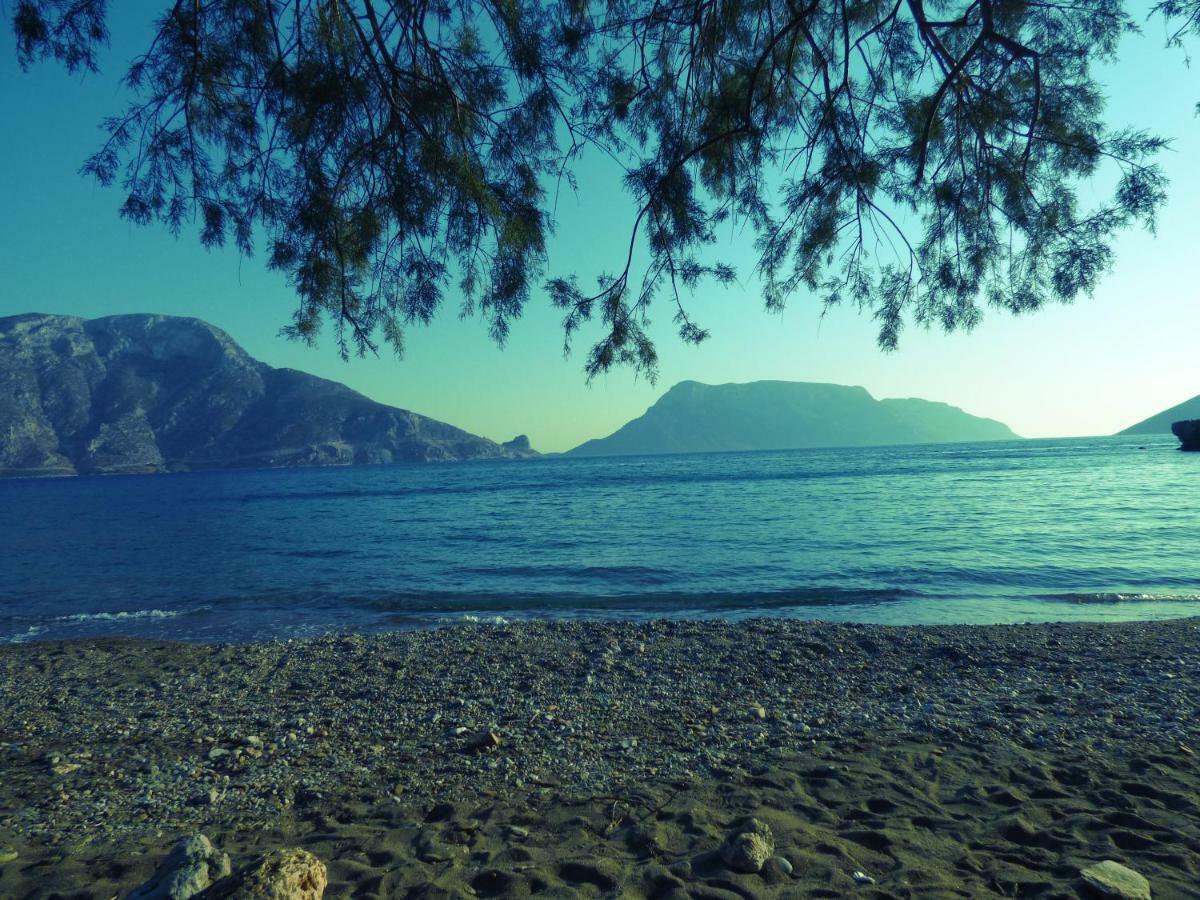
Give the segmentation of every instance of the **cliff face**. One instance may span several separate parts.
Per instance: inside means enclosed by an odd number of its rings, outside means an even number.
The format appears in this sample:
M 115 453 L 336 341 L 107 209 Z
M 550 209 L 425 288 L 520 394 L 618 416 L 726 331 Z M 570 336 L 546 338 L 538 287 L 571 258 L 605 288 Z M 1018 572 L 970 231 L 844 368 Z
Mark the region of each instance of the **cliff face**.
M 147 315 L 128 315 L 86 320 L 75 317 L 32 314 L 0 319 L 0 476 L 173 471 L 206 468 L 443 461 L 537 455 L 527 446 L 501 445 L 424 416 L 377 403 L 339 384 L 289 369 L 274 369 L 249 357 L 225 332 L 197 319 Z
M 691 381 L 675 385 L 641 416 L 605 438 L 589 441 L 569 452 L 574 455 L 613 455 L 756 450 L 1014 439 L 1018 436 L 1000 422 L 973 416 L 946 404 L 914 399 L 877 401 L 862 387 L 799 382 L 763 381 L 742 384 L 706 385 Z
M 1200 452 L 1200 419 L 1176 421 L 1171 426 L 1172 432 L 1180 439 L 1182 450 Z

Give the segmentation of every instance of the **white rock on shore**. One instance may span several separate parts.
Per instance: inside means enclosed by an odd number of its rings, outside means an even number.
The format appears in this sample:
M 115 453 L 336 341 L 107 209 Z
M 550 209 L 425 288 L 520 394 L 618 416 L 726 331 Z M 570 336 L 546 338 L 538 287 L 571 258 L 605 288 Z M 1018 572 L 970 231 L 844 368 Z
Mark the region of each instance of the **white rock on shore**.
M 321 900 L 328 883 L 326 866 L 316 857 L 303 849 L 291 848 L 272 851 L 238 876 L 235 884 L 230 890 L 220 892 L 219 896 L 225 900 Z
M 150 879 L 129 894 L 126 900 L 187 900 L 207 888 L 214 882 L 230 874 L 231 870 L 229 856 L 216 850 L 206 836 L 198 834 L 183 839 L 176 843 Z
M 1139 873 L 1115 861 L 1107 860 L 1082 869 L 1080 874 L 1083 881 L 1096 896 L 1110 900 L 1151 900 L 1151 892 L 1150 885 L 1146 878 Z
M 754 873 L 761 871 L 765 863 L 774 853 L 775 845 L 770 826 L 752 817 L 742 825 L 739 830 L 727 838 L 720 851 L 721 858 L 731 868 L 739 872 Z

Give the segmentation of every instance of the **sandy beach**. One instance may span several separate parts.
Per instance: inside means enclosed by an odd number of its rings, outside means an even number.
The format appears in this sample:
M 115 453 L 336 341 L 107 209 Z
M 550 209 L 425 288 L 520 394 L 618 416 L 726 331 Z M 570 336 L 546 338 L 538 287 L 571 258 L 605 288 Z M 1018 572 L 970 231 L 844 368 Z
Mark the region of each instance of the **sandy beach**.
M 201 832 L 240 865 L 273 847 L 304 847 L 327 864 L 332 898 L 501 896 L 724 897 L 1079 897 L 1081 868 L 1111 858 L 1146 876 L 1156 898 L 1200 896 L 1199 621 L 972 627 L 888 627 L 756 620 L 738 623 L 542 623 L 458 626 L 428 631 L 226 646 L 127 640 L 91 640 L 4 646 L 0 656 L 0 897 L 113 898 L 145 881 L 176 839 Z M 734 871 L 719 850 L 750 816 L 770 827 L 777 859 L 756 874 Z

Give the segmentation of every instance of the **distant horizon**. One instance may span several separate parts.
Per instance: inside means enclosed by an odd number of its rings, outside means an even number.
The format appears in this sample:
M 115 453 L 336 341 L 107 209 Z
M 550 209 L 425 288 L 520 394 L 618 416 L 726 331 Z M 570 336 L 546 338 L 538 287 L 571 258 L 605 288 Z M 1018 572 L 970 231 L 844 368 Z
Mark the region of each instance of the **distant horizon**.
M 629 422 L 645 414 L 668 393 L 681 385 L 691 383 L 708 387 L 743 386 L 764 383 L 821 385 L 861 389 L 875 400 L 886 401 L 916 400 L 949 406 L 975 417 L 997 422 L 1010 429 L 1018 440 L 1093 438 L 1120 436 L 1123 431 L 1169 410 L 1178 404 L 1164 406 L 1113 432 L 1089 434 L 1074 434 L 1024 435 L 998 417 L 985 412 L 961 407 L 937 397 L 908 395 L 882 396 L 871 390 L 867 385 L 802 379 L 768 378 L 714 382 L 695 378 L 684 378 L 667 385 L 660 380 L 656 395 L 645 409 L 636 413 L 612 431 L 593 435 L 565 448 L 540 447 L 534 439 L 530 438 L 532 448 L 546 455 L 564 455 L 589 443 L 609 436 Z M 239 337 L 200 316 L 152 312 L 126 313 L 92 316 L 31 310 L 0 316 L 0 320 L 33 317 L 75 318 L 85 320 L 128 317 L 158 317 L 196 320 L 222 331 L 241 348 Z M 419 409 L 399 406 L 373 396 L 367 391 L 357 389 L 338 379 L 316 374 L 295 366 L 271 367 L 291 369 L 349 387 L 372 402 L 404 410 L 457 427 L 470 432 L 469 428 L 444 416 L 437 409 Z M 480 435 L 499 444 L 529 433 L 515 426 L 509 436 Z M 771 452 L 767 451 L 681 451 L 686 452 Z M 242 347 L 244 351 L 259 362 L 266 363 Z M 815 449 L 797 445 L 794 449 Z M 1180 402 L 1196 398 L 1194 394 Z M 887 443 L 873 446 L 894 446 Z M 1163 435 L 1170 435 L 1169 430 L 1164 430 Z
M 644 406 L 631 406 L 629 414 L 606 431 L 593 433 L 579 432 L 582 436 L 565 444 L 541 444 L 534 433 L 535 429 L 523 423 L 517 410 L 508 434 L 503 430 L 484 431 L 458 419 L 451 412 L 435 407 L 407 403 L 389 396 L 388 386 L 373 379 L 354 378 L 356 368 L 375 363 L 403 368 L 408 364 L 403 360 L 393 361 L 384 354 L 377 360 L 354 358 L 333 368 L 321 359 L 330 353 L 321 347 L 309 349 L 280 337 L 275 338 L 286 349 L 294 348 L 304 352 L 282 354 L 287 361 L 279 364 L 263 357 L 272 355 L 269 348 L 263 353 L 252 351 L 235 331 L 207 318 L 204 311 L 194 312 L 149 311 L 143 308 L 136 311 L 86 313 L 82 312 L 47 312 L 43 309 L 5 312 L 0 318 L 34 315 L 71 316 L 87 320 L 127 315 L 165 316 L 197 319 L 224 331 L 255 359 L 275 368 L 293 369 L 344 385 L 375 402 L 409 411 L 450 424 L 499 443 L 521 434 L 529 435 L 533 448 L 545 453 L 564 453 L 592 439 L 610 434 L 654 405 L 661 396 L 678 384 L 692 382 L 708 385 L 741 384 L 770 381 L 793 383 L 828 384 L 862 388 L 878 400 L 918 399 L 947 404 L 970 414 L 1003 422 L 1023 439 L 1117 436 L 1126 429 L 1200 395 L 1200 386 L 1181 388 L 1180 396 L 1147 401 L 1155 406 L 1133 414 L 1137 417 L 1108 431 L 1052 431 L 1030 434 L 998 413 L 936 395 L 907 392 L 892 393 L 863 381 L 836 381 L 825 378 L 785 377 L 773 376 L 760 378 L 729 376 L 719 379 L 687 374 L 671 381 L 662 376 L 654 386 L 641 380 Z M 603 389 L 585 385 L 585 392 L 596 393 Z M 6 306 L 0 297 L 0 310 Z

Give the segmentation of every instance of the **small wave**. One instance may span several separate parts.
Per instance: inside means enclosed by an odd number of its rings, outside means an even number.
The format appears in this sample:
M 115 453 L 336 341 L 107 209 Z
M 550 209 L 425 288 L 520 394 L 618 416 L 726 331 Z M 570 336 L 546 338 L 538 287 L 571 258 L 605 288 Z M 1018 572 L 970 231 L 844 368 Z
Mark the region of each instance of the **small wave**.
M 292 558 L 317 559 L 338 558 L 356 555 L 356 551 L 348 549 L 304 549 L 300 550 L 284 550 L 272 551 L 275 555 Z
M 0 616 L 0 620 L 24 628 L 0 637 L 0 643 L 24 643 L 48 635 L 56 637 L 79 635 L 78 628 L 105 623 L 122 623 L 140 620 L 166 620 L 209 609 L 208 605 L 182 610 L 149 609 L 79 613 L 45 617 L 17 616 Z
M 1158 602 L 1171 603 L 1200 602 L 1200 593 L 1162 594 L 1142 593 L 1098 592 L 1096 593 L 1072 593 L 1044 595 L 1043 599 L 1058 602 L 1082 604 L 1104 604 Z
M 458 569 L 464 574 L 492 577 L 527 578 L 564 578 L 577 581 L 628 582 L 647 585 L 668 584 L 679 579 L 681 573 L 671 569 L 637 565 L 516 565 L 469 566 Z
M 29 627 L 26 631 L 12 635 L 5 639 L 0 639 L 0 644 L 5 642 L 15 644 L 27 642 L 35 639 L 46 631 L 45 627 L 33 625 Z
M 460 612 L 474 615 L 505 614 L 528 614 L 553 616 L 588 612 L 607 613 L 622 612 L 655 614 L 694 611 L 780 610 L 795 607 L 818 607 L 852 605 L 870 605 L 915 599 L 926 595 L 918 591 L 898 589 L 859 589 L 820 587 L 742 592 L 645 592 L 604 595 L 560 591 L 547 593 L 521 592 L 418 592 L 341 598 L 343 603 L 381 613 L 400 613 L 406 616 L 434 616 Z
M 926 467 L 896 457 L 867 471 L 845 463 L 844 450 L 854 450 L 860 457 L 866 448 L 806 448 L 792 451 L 763 451 L 723 453 L 661 454 L 644 457 L 589 458 L 570 461 L 571 469 L 553 476 L 543 470 L 542 480 L 508 481 L 485 480 L 457 483 L 445 480 L 430 484 L 407 484 L 403 486 L 378 488 L 333 486 L 317 489 L 272 490 L 186 498 L 191 504 L 232 503 L 250 504 L 274 502 L 392 500 L 437 496 L 515 493 L 531 496 L 564 491 L 590 491 L 634 486 L 643 489 L 659 486 L 688 485 L 692 486 L 801 482 L 855 478 L 868 474 L 872 477 L 918 475 L 926 473 Z M 810 463 L 757 470 L 735 467 L 725 470 L 706 468 L 712 458 L 751 456 L 768 457 L 782 453 L 818 455 L 842 450 L 828 468 L 811 467 Z M 452 472 L 469 471 L 467 466 L 454 466 Z M 899 448 L 886 446 L 875 450 L 894 450 Z M 644 465 L 631 465 L 636 460 L 641 460 Z
M 46 621 L 54 623 L 80 623 L 96 621 L 117 621 L 137 619 L 162 619 L 176 617 L 185 614 L 184 610 L 171 610 L 149 609 L 141 610 L 110 612 L 80 613 L 54 617 Z M 185 612 L 193 612 L 197 609 L 192 609 Z

